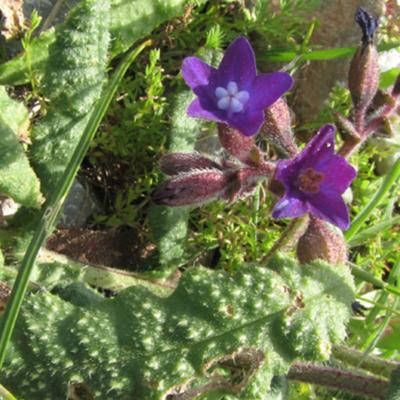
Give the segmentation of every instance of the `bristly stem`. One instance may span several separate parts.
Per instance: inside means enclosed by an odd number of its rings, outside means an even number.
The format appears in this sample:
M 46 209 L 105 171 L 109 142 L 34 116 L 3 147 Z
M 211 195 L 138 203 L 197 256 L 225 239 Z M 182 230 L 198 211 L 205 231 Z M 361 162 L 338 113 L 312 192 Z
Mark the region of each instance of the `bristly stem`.
M 30 275 L 39 251 L 45 240 L 51 233 L 57 219 L 59 212 L 77 173 L 82 161 L 97 130 L 105 114 L 125 73 L 131 64 L 145 47 L 150 45 L 152 41 L 146 41 L 129 53 L 123 60 L 118 68 L 113 75 L 109 83 L 104 92 L 103 96 L 94 107 L 90 119 L 74 152 L 63 175 L 48 202 L 43 208 L 40 220 L 20 266 L 16 280 L 3 318 L 1 322 L 0 339 L 0 370 L 3 365 L 6 353 L 29 282 Z
M 288 379 L 324 386 L 332 389 L 339 390 L 356 394 L 379 400 L 384 400 L 389 387 L 389 381 L 359 373 L 352 372 L 336 368 L 307 363 L 302 363 L 298 362 L 293 364 L 290 369 L 288 375 Z
M 345 232 L 345 236 L 346 240 L 350 240 L 358 231 L 362 225 L 368 218 L 386 194 L 391 188 L 395 182 L 400 176 L 400 158 L 398 158 L 393 166 L 383 181 L 379 189 L 369 202 L 364 208 L 357 216 L 354 220 L 349 229 Z
M 277 252 L 286 250 L 295 244 L 307 228 L 309 222 L 309 218 L 308 214 L 302 217 L 294 219 L 283 232 L 280 237 L 275 243 L 269 251 L 262 259 L 259 264 L 264 264 Z

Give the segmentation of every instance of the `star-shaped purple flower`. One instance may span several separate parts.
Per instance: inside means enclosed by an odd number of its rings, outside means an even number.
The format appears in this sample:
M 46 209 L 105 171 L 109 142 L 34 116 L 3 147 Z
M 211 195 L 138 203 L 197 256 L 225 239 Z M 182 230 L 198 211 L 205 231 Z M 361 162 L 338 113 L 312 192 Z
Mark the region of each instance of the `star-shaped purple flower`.
M 219 122 L 223 122 L 249 136 L 256 134 L 264 123 L 264 109 L 270 106 L 287 91 L 291 88 L 293 81 L 290 75 L 284 72 L 277 72 L 257 75 L 254 51 L 246 38 L 238 37 L 227 49 L 217 70 L 196 57 L 188 57 L 184 59 L 182 70 L 183 78 L 198 97 L 191 103 L 187 111 L 189 116 L 202 118 Z
M 347 207 L 341 195 L 349 186 L 356 175 L 356 171 L 343 157 L 334 154 L 335 136 L 335 128 L 331 125 L 325 125 L 318 133 L 294 159 L 279 161 L 274 178 L 284 185 L 285 193 L 275 206 L 273 212 L 273 217 L 277 218 L 288 217 L 299 217 L 306 213 L 310 213 L 317 218 L 323 219 L 343 229 L 347 229 L 349 225 L 349 215 Z

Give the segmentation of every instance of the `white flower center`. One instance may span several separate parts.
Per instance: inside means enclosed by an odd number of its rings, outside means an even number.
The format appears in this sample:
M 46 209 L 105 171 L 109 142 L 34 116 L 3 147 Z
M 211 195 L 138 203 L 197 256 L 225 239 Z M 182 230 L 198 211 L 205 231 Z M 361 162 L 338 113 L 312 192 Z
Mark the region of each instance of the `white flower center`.
M 234 113 L 241 112 L 243 109 L 245 104 L 249 99 L 249 94 L 246 90 L 239 91 L 238 88 L 237 83 L 231 80 L 228 84 L 226 89 L 222 87 L 217 87 L 215 91 L 215 95 L 218 100 L 217 104 L 219 109 Z

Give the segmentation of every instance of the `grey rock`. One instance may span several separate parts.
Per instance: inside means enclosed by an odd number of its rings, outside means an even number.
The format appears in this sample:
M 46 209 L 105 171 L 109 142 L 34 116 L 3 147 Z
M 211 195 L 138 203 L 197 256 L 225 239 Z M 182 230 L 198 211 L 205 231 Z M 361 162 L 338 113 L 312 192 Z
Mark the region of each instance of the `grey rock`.
M 58 224 L 59 228 L 79 229 L 85 227 L 88 219 L 95 211 L 100 211 L 100 205 L 87 184 L 83 183 L 76 179 L 73 184 L 64 205 L 61 217 Z
M 348 47 L 356 46 L 360 43 L 361 35 L 361 30 L 354 20 L 355 11 L 360 6 L 373 15 L 380 16 L 385 12 L 385 0 L 321 0 L 320 5 L 314 15 L 306 16 L 310 19 L 315 16 L 321 23 L 313 34 L 311 45 L 317 45 L 323 48 Z M 297 119 L 297 125 L 301 125 L 314 119 L 322 109 L 325 101 L 334 85 L 338 82 L 347 82 L 347 77 L 350 61 L 350 57 L 324 61 L 313 61 L 304 66 L 296 77 L 296 85 L 291 106 L 295 112 Z

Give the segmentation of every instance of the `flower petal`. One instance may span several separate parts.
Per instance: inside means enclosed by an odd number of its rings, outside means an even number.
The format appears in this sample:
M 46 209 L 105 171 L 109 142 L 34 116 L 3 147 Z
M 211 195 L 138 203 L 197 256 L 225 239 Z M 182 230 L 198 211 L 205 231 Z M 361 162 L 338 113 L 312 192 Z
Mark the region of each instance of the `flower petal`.
M 209 120 L 217 121 L 218 122 L 222 122 L 222 121 L 217 115 L 212 112 L 209 111 L 203 107 L 199 99 L 200 98 L 196 98 L 189 106 L 187 110 L 187 114 L 191 117 L 203 118 Z
M 297 164 L 305 160 L 309 161 L 303 166 L 306 167 L 311 166 L 316 169 L 319 170 L 317 163 L 323 163 L 326 159 L 327 155 L 329 157 L 334 154 L 335 136 L 335 126 L 328 124 L 321 128 L 318 132 L 305 147 L 301 152 L 294 160 Z
M 249 99 L 249 93 L 246 91 L 239 91 L 235 96 L 235 98 L 241 102 L 243 104 L 245 104 Z
M 272 215 L 275 218 L 284 218 L 289 217 L 293 218 L 302 216 L 309 211 L 308 206 L 306 202 L 296 197 L 291 196 L 286 194 L 278 201 L 273 210 Z
M 264 122 L 264 114 L 261 110 L 253 112 L 249 111 L 245 111 L 240 113 L 233 114 L 231 117 L 226 119 L 226 122 L 231 126 L 238 129 L 240 132 L 246 136 L 251 136 L 257 133 L 263 124 Z
M 271 105 L 280 97 L 291 88 L 293 84 L 293 80 L 291 76 L 284 72 L 273 72 L 275 73 L 262 74 L 256 77 L 253 82 L 250 92 L 249 106 L 255 109 L 264 109 Z
M 217 87 L 215 91 L 215 97 L 216 95 L 217 99 L 220 99 L 229 95 L 228 91 L 225 88 L 221 87 Z
M 227 82 L 235 82 L 240 90 L 248 89 L 257 73 L 254 52 L 248 40 L 244 37 L 238 37 L 228 48 L 225 52 L 224 56 L 218 68 L 218 73 L 219 79 L 227 84 Z
M 328 191 L 326 190 L 309 197 L 308 201 L 310 213 L 317 218 L 323 219 L 339 227 L 340 229 L 345 230 L 349 227 L 350 222 L 349 217 L 349 213 L 346 205 L 343 199 L 340 194 L 335 191 Z
M 340 156 L 336 155 L 331 155 L 318 169 L 318 171 L 324 174 L 324 179 L 320 186 L 322 191 L 330 190 L 334 190 L 341 194 L 348 188 L 353 180 L 357 174 L 355 168 L 348 163 L 346 159 Z
M 182 74 L 185 81 L 189 87 L 191 87 L 196 94 L 196 88 L 203 86 L 207 86 L 209 84 L 211 76 L 217 71 L 214 68 L 210 66 L 197 57 L 188 57 L 184 59 L 182 67 Z

